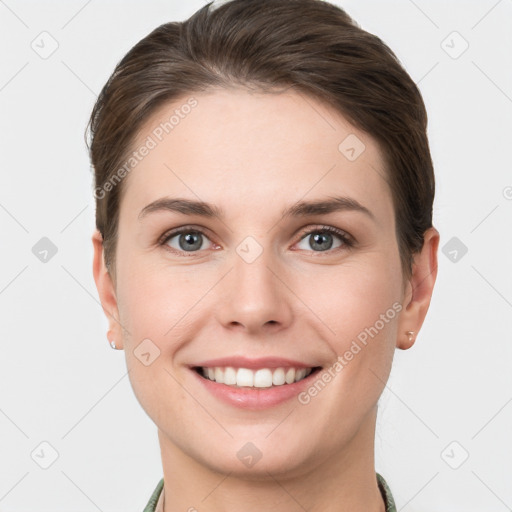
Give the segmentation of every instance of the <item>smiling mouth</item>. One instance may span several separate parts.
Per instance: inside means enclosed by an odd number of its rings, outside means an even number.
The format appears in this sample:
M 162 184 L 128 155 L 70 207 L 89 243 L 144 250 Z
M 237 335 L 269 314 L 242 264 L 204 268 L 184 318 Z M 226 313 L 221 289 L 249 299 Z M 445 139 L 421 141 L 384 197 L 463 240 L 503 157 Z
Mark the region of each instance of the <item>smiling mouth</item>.
M 262 368 L 254 370 L 246 368 L 224 367 L 194 367 L 193 370 L 197 372 L 201 377 L 218 383 L 234 387 L 255 388 L 268 388 L 289 385 L 300 381 L 314 373 L 320 371 L 321 367 L 299 368 L 292 367 Z

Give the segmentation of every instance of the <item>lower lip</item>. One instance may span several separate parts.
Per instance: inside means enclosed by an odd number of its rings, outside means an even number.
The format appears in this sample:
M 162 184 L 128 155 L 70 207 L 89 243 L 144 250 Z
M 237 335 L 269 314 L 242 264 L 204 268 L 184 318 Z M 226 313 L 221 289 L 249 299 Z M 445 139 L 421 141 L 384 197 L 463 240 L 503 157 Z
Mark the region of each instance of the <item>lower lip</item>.
M 196 377 L 205 388 L 216 397 L 229 404 L 242 409 L 250 409 L 257 410 L 264 409 L 276 406 L 293 398 L 310 385 L 312 379 L 316 377 L 320 370 L 313 371 L 305 378 L 298 382 L 291 384 L 285 384 L 278 386 L 263 388 L 236 387 L 223 384 L 207 379 L 199 375 L 195 370 L 191 370 Z

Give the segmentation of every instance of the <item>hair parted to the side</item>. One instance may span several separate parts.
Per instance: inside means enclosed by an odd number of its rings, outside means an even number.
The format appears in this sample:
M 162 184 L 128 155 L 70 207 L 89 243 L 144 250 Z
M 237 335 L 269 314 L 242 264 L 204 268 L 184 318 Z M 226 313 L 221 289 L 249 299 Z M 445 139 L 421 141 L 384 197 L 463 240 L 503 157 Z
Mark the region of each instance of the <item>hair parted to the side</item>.
M 432 226 L 432 212 L 435 189 L 434 173 L 427 135 L 427 114 L 420 91 L 390 48 L 378 37 L 360 28 L 344 10 L 324 0 L 230 0 L 219 5 L 207 4 L 183 22 L 172 22 L 161 25 L 136 44 L 118 64 L 100 93 L 88 122 L 90 159 L 94 170 L 96 196 L 96 226 L 103 238 L 104 256 L 111 275 L 115 278 L 115 256 L 121 194 L 125 187 L 123 181 L 113 187 L 105 187 L 133 149 L 132 144 L 144 122 L 163 104 L 214 87 L 243 87 L 264 92 L 292 88 L 329 104 L 357 128 L 367 133 L 377 141 L 384 157 L 386 175 L 393 197 L 397 237 L 404 276 L 410 277 L 414 254 L 422 249 L 424 232 Z

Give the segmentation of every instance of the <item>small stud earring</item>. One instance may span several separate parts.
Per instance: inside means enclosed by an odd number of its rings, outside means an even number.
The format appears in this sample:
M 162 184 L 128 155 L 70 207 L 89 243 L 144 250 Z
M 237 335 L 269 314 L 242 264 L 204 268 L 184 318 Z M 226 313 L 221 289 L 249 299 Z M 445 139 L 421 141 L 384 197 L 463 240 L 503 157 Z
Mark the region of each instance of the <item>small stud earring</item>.
M 108 330 L 107 333 L 107 339 L 108 339 L 111 346 L 114 350 L 116 347 L 116 345 L 114 340 L 110 341 L 112 331 L 110 330 Z
M 414 331 L 407 331 L 406 334 L 408 335 L 409 339 L 409 341 L 412 341 L 415 333 Z

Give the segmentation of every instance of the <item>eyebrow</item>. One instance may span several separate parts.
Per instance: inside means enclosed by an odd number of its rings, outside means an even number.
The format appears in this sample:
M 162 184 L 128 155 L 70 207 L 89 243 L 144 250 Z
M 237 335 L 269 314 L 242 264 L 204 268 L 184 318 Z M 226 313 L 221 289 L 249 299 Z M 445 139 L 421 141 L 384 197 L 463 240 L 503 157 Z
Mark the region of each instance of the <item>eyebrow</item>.
M 328 214 L 341 211 L 354 211 L 362 213 L 375 221 L 376 219 L 372 212 L 353 198 L 340 196 L 332 196 L 326 199 L 311 201 L 300 201 L 285 209 L 281 213 L 282 218 L 293 217 L 304 217 L 324 214 Z M 165 197 L 154 201 L 143 208 L 138 216 L 139 220 L 149 214 L 154 212 L 167 211 L 179 213 L 186 215 L 195 215 L 207 218 L 217 217 L 223 220 L 224 214 L 222 209 L 214 205 L 207 202 L 178 198 L 173 198 Z

